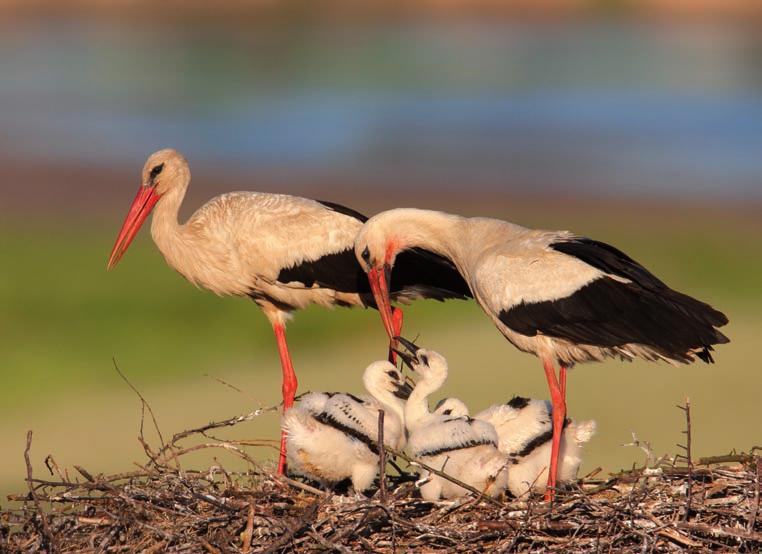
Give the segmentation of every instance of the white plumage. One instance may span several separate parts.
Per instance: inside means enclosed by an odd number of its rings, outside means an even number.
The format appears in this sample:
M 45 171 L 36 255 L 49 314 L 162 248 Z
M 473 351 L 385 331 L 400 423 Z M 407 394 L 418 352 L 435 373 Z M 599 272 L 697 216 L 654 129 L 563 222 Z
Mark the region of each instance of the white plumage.
M 624 253 L 607 244 L 563 231 L 534 230 L 496 219 L 463 217 L 434 211 L 414 209 L 394 209 L 376 215 L 365 223 L 355 241 L 355 255 L 367 273 L 384 325 L 391 340 L 395 337 L 387 279 L 393 273 L 397 257 L 410 249 L 424 248 L 449 260 L 466 281 L 475 300 L 506 338 L 522 351 L 535 354 L 542 360 L 553 406 L 554 432 L 546 498 L 551 499 L 557 471 L 560 434 L 566 411 L 566 370 L 576 362 L 601 361 L 606 358 L 665 360 L 671 363 L 689 363 L 698 358 L 711 363 L 713 346 L 729 341 L 717 328 L 728 322 L 725 315 L 702 302 L 673 290 Z M 556 377 L 555 363 L 561 366 Z
M 286 341 L 285 326 L 293 311 L 310 305 L 360 307 L 375 306 L 369 285 L 353 253 L 355 236 L 367 218 L 358 212 L 336 204 L 286 195 L 255 192 L 232 192 L 212 198 L 183 223 L 178 222 L 178 213 L 190 182 L 190 169 L 184 157 L 174 150 L 166 149 L 150 155 L 143 169 L 140 187 L 117 238 L 108 263 L 109 269 L 117 264 L 149 214 L 154 211 L 151 232 L 154 241 L 168 264 L 195 285 L 222 296 L 248 296 L 260 306 L 272 325 L 277 341 L 282 368 L 284 410 L 292 405 L 297 386 L 297 380 Z M 391 285 L 390 295 L 403 301 L 419 298 L 462 298 L 470 294 L 462 278 L 433 254 L 417 252 L 403 257 L 404 274 Z M 282 442 L 279 473 L 286 468 Z M 401 327 L 401 312 L 397 312 L 396 326 Z M 431 270 L 442 266 L 445 272 Z
M 286 435 L 289 469 L 330 486 L 349 477 L 356 492 L 361 492 L 371 487 L 379 468 L 378 443 L 378 411 L 384 410 L 384 445 L 398 450 L 404 447 L 406 437 L 404 425 L 404 400 L 412 391 L 399 372 L 391 363 L 385 361 L 371 363 L 364 372 L 363 380 L 370 397 L 357 397 L 347 393 L 309 393 L 284 414 L 282 427 Z
M 515 397 L 506 404 L 493 405 L 474 415 L 475 419 L 487 422 L 495 428 L 498 439 L 498 448 L 510 461 L 508 473 L 508 488 L 513 495 L 517 497 L 524 495 L 530 490 L 534 492 L 541 492 L 547 479 L 548 462 L 551 448 L 552 426 L 552 409 L 549 401 Z M 569 420 L 561 435 L 558 474 L 558 483 L 567 483 L 576 479 L 582 460 L 582 448 L 594 435 L 596 428 L 596 422 L 592 420 L 578 422 Z M 456 416 L 469 416 L 469 410 L 463 402 L 456 398 L 447 398 L 439 401 L 434 413 Z
M 439 353 L 419 348 L 406 341 L 402 342 L 411 350 L 412 356 L 400 353 L 416 374 L 417 382 L 405 407 L 405 420 L 409 433 L 407 450 L 413 458 L 445 473 L 491 496 L 498 496 L 507 486 L 507 458 L 497 450 L 498 437 L 493 427 L 488 423 L 466 417 L 456 417 L 430 413 L 427 401 L 429 395 L 439 389 L 447 378 L 447 362 Z M 421 479 L 420 492 L 425 500 L 449 499 L 465 495 L 469 491 L 422 468 L 419 472 Z

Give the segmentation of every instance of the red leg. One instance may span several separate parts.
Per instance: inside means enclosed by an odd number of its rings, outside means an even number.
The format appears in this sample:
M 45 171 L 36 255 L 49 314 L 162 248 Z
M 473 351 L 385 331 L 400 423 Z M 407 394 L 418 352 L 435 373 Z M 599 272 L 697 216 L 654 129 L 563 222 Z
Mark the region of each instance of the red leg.
M 567 370 L 566 366 L 560 364 L 559 371 L 559 383 L 561 391 L 565 400 L 566 396 L 566 390 Z
M 282 369 L 283 379 L 282 387 L 283 407 L 284 412 L 292 407 L 298 384 L 289 353 L 285 333 L 285 326 L 281 323 L 274 323 L 273 327 L 276 337 Z M 282 432 L 281 436 L 280 451 L 278 467 L 278 474 L 283 475 L 286 470 L 286 433 Z
M 556 484 L 558 468 L 558 461 L 560 446 L 560 440 L 566 415 L 565 392 L 566 370 L 562 365 L 559 371 L 563 388 L 556 377 L 553 363 L 546 359 L 543 364 L 551 395 L 553 410 L 552 418 L 553 420 L 553 432 L 550 464 L 548 474 L 548 482 L 545 497 L 545 501 L 553 501 Z
M 392 320 L 393 326 L 394 336 L 400 336 L 403 324 L 403 313 L 401 309 L 397 307 L 392 307 Z M 396 347 L 395 341 L 391 341 L 389 351 L 389 361 L 396 366 L 397 356 L 392 347 Z

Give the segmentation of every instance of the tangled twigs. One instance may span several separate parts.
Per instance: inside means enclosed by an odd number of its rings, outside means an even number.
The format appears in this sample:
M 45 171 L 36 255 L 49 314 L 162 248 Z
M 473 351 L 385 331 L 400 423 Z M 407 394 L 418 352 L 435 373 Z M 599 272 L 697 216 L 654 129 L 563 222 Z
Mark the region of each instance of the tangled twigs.
M 692 460 L 688 454 L 678 466 L 661 463 L 599 479 L 592 473 L 574 485 L 558 491 L 552 512 L 538 498 L 490 498 L 434 468 L 418 465 L 471 491 L 475 498 L 448 502 L 426 502 L 417 495 L 407 476 L 386 475 L 386 496 L 342 495 L 320 490 L 294 477 L 279 476 L 263 471 L 253 455 L 243 451 L 246 446 L 270 446 L 268 441 L 216 440 L 208 430 L 249 420 L 256 412 L 180 432 L 152 455 L 161 454 L 155 461 L 135 471 L 108 475 L 78 465 L 71 472 L 49 459 L 53 481 L 33 477 L 30 453 L 32 434 L 28 433 L 25 455 L 28 491 L 8 498 L 17 505 L 0 512 L 0 552 L 155 552 L 264 553 L 437 551 L 460 552 L 561 552 L 573 554 L 595 551 L 635 552 L 724 551 L 756 552 L 762 550 L 762 520 L 759 516 L 762 463 L 755 453 L 730 453 L 736 460 L 727 465 L 715 464 L 720 457 Z M 170 462 L 203 448 L 216 448 L 247 461 L 247 471 L 227 471 L 216 458 L 214 468 L 201 470 L 183 469 Z M 689 480 L 696 489 L 686 505 Z M 389 453 L 409 462 L 408 456 L 387 448 Z
M 41 522 L 45 539 L 50 550 L 54 552 L 57 551 L 56 540 L 51 531 L 46 513 L 42 509 L 39 498 L 35 489 L 33 474 L 33 469 L 30 458 L 30 453 L 33 434 L 32 430 L 28 430 L 26 440 L 26 446 L 24 452 L 24 456 L 27 474 L 27 482 L 30 494 Z

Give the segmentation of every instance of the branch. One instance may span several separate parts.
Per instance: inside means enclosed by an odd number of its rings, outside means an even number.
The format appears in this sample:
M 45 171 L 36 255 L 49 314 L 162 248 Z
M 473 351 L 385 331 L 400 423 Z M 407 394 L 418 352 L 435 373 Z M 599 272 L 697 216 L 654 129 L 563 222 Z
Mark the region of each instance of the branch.
M 381 505 L 386 505 L 386 484 L 385 480 L 386 456 L 386 451 L 384 447 L 384 422 L 385 412 L 381 408 L 378 412 L 378 438 L 379 460 L 379 494 Z
M 139 398 L 141 402 L 141 418 L 139 434 L 139 439 L 151 461 L 155 463 L 155 457 L 152 453 L 150 448 L 144 438 L 143 429 L 143 423 L 145 411 L 147 409 L 152 419 L 156 431 L 163 449 L 165 445 L 162 434 L 159 428 L 156 418 L 150 405 L 134 385 L 129 381 L 124 373 L 119 368 L 115 358 L 112 358 L 114 368 L 122 379 L 135 393 Z
M 47 517 L 41 506 L 40 502 L 35 490 L 32 465 L 30 459 L 30 452 L 32 441 L 33 433 L 30 429 L 27 433 L 26 446 L 24 453 L 24 457 L 27 471 L 27 480 L 29 491 L 41 520 L 44 535 L 52 553 L 58 550 L 55 539 L 50 529 Z

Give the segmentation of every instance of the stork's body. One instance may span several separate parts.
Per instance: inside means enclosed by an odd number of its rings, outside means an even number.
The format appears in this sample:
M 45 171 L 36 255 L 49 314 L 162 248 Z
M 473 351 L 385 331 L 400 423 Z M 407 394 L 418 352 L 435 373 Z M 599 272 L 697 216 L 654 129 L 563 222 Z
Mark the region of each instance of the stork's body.
M 536 355 L 542 360 L 553 403 L 554 432 L 548 484 L 551 494 L 555 481 L 561 430 L 565 416 L 566 369 L 577 362 L 599 361 L 608 358 L 662 360 L 672 363 L 689 363 L 698 358 L 711 362 L 712 345 L 729 341 L 717 328 L 727 323 L 726 316 L 706 304 L 669 288 L 642 266 L 614 247 L 564 231 L 533 230 L 495 219 L 461 217 L 440 212 L 412 209 L 398 209 L 377 214 L 366 223 L 356 239 L 355 254 L 367 272 L 388 333 L 393 337 L 391 310 L 385 279 L 400 252 L 417 247 L 435 252 L 451 262 L 467 282 L 474 298 L 505 337 L 519 349 Z M 554 363 L 561 365 L 557 378 Z
M 190 181 L 190 168 L 180 153 L 170 149 L 157 152 L 150 156 L 143 170 L 141 186 L 119 234 L 109 261 L 109 269 L 119 261 L 145 219 L 153 209 L 152 237 L 168 264 L 192 283 L 222 296 L 249 296 L 260 306 L 270 322 L 276 336 L 283 374 L 283 393 L 284 411 L 292 406 L 297 383 L 285 336 L 285 326 L 293 311 L 314 304 L 323 306 L 376 307 L 368 283 L 352 252 L 355 235 L 366 219 L 362 214 L 336 204 L 286 195 L 254 192 L 231 192 L 211 199 L 182 224 L 178 220 L 178 213 Z M 402 260 L 407 270 L 391 283 L 392 296 L 398 299 L 463 297 L 468 294 L 468 287 L 449 263 L 430 253 L 419 251 Z M 282 435 L 279 472 L 285 468 L 285 436 Z M 395 327 L 401 327 L 401 311 L 395 314 Z

